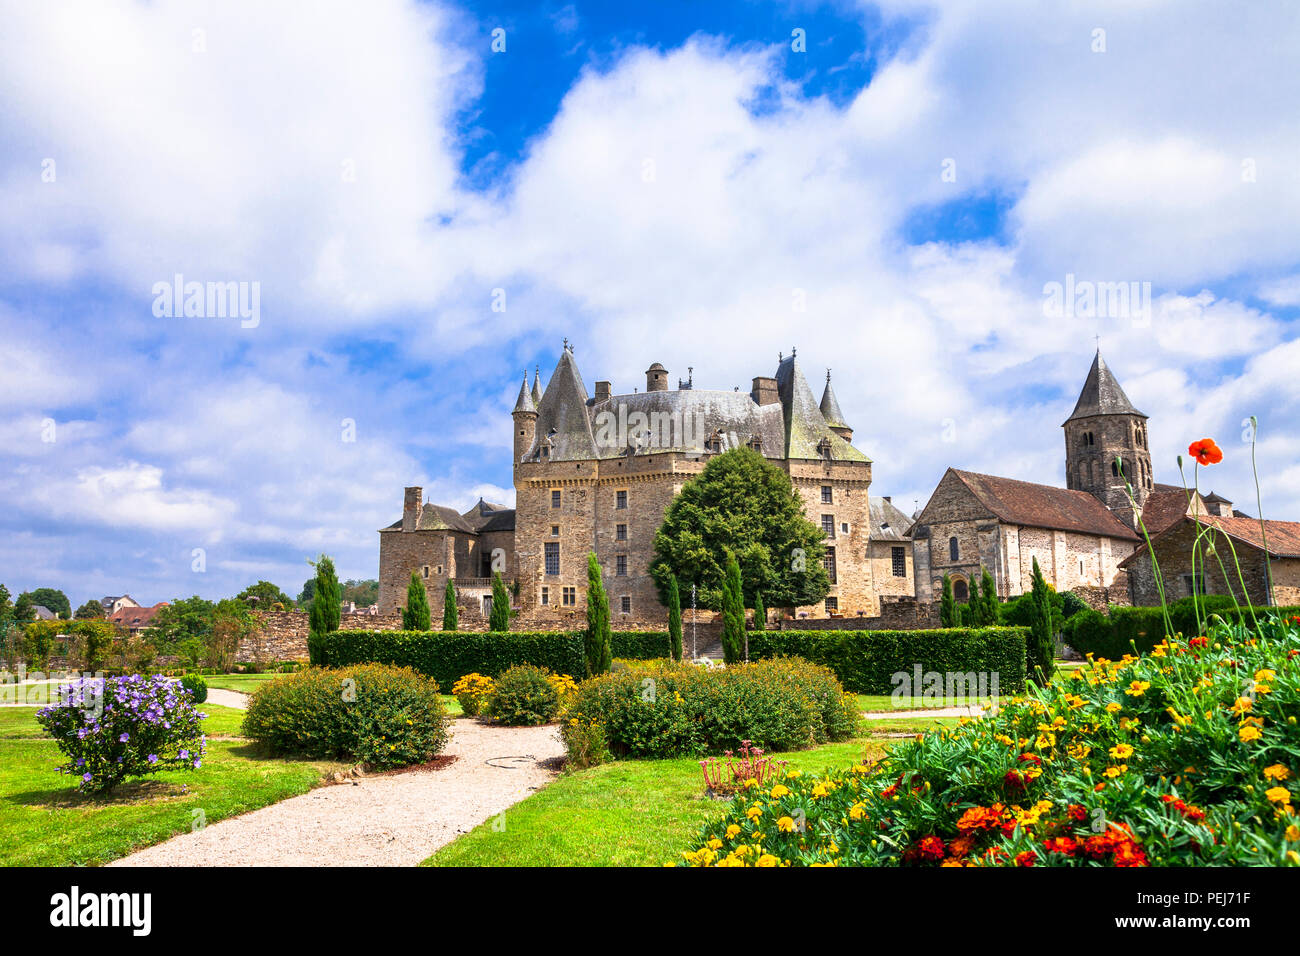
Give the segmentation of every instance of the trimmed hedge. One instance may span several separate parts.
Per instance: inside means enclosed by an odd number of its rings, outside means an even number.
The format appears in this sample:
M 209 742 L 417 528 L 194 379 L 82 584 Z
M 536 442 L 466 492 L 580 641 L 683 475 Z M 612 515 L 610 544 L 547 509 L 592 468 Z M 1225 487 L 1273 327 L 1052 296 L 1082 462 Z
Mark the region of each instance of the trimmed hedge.
M 1077 613 L 1067 621 L 1063 634 L 1064 641 L 1081 654 L 1092 653 L 1095 657 L 1117 660 L 1127 653 L 1132 653 L 1134 644 L 1139 653 L 1147 653 L 1167 636 L 1163 610 L 1158 606 L 1131 607 L 1111 606 L 1108 616 L 1094 611 Z M 1212 595 L 1199 599 L 1201 619 L 1216 615 L 1231 625 L 1244 620 L 1249 625 L 1252 612 L 1261 619 L 1278 615 L 1284 618 L 1300 615 L 1300 607 L 1261 607 L 1235 609 L 1229 597 Z M 1198 636 L 1197 609 L 1191 598 L 1183 598 L 1167 606 L 1174 633 L 1188 638 Z
M 613 631 L 611 635 L 612 658 L 628 660 L 647 660 L 671 657 L 671 644 L 668 632 L 650 631 Z
M 901 672 L 911 675 L 918 663 L 924 672 L 997 673 L 999 694 L 1019 692 L 1025 686 L 1026 627 L 992 627 L 976 629 L 953 628 L 910 631 L 810 631 L 797 630 L 750 632 L 749 639 L 750 659 L 797 656 L 829 668 L 849 692 L 872 694 L 890 694 L 896 688 L 891 675 Z
M 314 665 L 336 667 L 374 662 L 411 668 L 436 680 L 440 687 L 449 689 L 463 676 L 476 673 L 495 678 L 512 666 L 523 664 L 545 667 L 555 673 L 579 677 L 586 673 L 582 634 L 570 632 L 514 632 L 496 633 L 431 631 L 427 632 L 340 630 L 321 636 L 315 644 L 312 661 Z

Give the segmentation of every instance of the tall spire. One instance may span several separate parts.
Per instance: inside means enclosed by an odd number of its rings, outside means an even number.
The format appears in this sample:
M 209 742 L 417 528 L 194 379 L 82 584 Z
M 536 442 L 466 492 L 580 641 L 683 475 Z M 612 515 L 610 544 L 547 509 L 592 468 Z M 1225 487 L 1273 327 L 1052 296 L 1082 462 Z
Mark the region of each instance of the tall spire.
M 1067 421 L 1101 415 L 1129 415 L 1147 417 L 1135 408 L 1106 364 L 1098 349 L 1073 412 Z
M 540 385 L 540 367 L 535 365 L 535 374 L 533 382 L 531 395 L 533 403 L 536 407 L 540 405 L 543 395 L 542 389 Z
M 525 369 L 521 386 L 517 400 L 514 408 L 512 414 L 525 413 L 536 413 L 537 409 L 529 392 L 528 387 L 527 373 Z
M 850 427 L 846 422 L 831 385 L 831 371 L 828 367 L 824 391 L 820 403 L 820 410 L 829 427 L 846 429 Z

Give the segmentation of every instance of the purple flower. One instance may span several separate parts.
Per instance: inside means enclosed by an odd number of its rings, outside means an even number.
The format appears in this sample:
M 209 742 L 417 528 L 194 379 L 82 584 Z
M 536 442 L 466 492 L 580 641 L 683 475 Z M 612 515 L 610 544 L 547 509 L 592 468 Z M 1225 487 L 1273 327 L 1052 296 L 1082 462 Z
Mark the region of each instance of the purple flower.
M 119 737 L 119 742 L 126 743 L 129 739 L 129 733 L 123 732 Z
M 149 754 L 146 759 L 148 763 L 153 764 L 157 762 L 158 758 L 156 754 Z
M 91 782 L 93 780 L 93 776 L 89 771 L 82 776 L 82 780 L 87 783 Z

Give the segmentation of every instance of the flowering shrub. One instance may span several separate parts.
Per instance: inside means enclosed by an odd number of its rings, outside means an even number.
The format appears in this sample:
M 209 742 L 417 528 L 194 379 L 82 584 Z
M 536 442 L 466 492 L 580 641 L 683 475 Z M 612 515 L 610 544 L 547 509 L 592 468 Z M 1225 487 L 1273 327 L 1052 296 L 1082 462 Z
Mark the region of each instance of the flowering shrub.
M 293 753 L 309 757 L 352 759 L 376 768 L 398 767 L 430 760 L 442 751 L 450 736 L 437 683 L 409 668 L 370 664 L 332 670 L 311 667 L 268 682 L 252 695 L 243 724 L 243 733 L 276 752 Z
M 716 754 L 739 747 L 746 739 L 767 750 L 788 750 L 851 737 L 856 730 L 858 717 L 855 698 L 846 695 L 830 670 L 794 657 L 719 668 L 709 668 L 664 661 L 652 669 L 608 674 L 582 682 L 566 714 L 565 740 L 569 742 L 572 727 L 581 727 L 584 738 L 599 727 L 609 751 L 616 756 L 651 757 Z
M 731 750 L 724 753 L 725 763 L 714 756 L 700 761 L 707 792 L 713 795 L 727 795 L 747 786 L 763 787 L 771 785 L 779 773 L 783 773 L 787 761 L 777 761 L 765 755 L 763 749 L 750 746 L 751 741 L 745 739 L 742 743 L 738 759 Z
M 199 768 L 207 744 L 199 722 L 207 716 L 195 710 L 192 694 L 182 685 L 162 675 L 134 676 L 111 678 L 86 678 L 62 688 L 59 701 L 37 711 L 37 721 L 54 739 L 67 760 L 58 770 L 77 777 L 82 792 L 106 792 L 130 776 L 143 776 L 164 770 Z
M 498 678 L 488 706 L 488 714 L 502 723 L 512 726 L 529 726 L 545 724 L 554 720 L 560 706 L 560 694 L 557 688 L 559 676 L 551 673 L 548 669 L 531 665 L 517 665 L 508 669 Z M 572 685 L 571 678 L 565 678 Z
M 1067 866 L 1300 865 L 1300 818 L 1295 807 L 1300 790 L 1300 626 L 1276 617 L 1252 632 L 1240 625 L 1219 624 L 1208 636 L 1167 640 L 1145 657 L 1093 662 L 1078 677 L 1013 700 L 994 714 L 893 747 L 882 760 L 814 777 L 790 771 L 772 787 L 752 786 L 735 799 L 722 818 L 704 827 L 695 845 L 678 861 L 683 865 L 974 865 Z
M 452 688 L 452 692 L 456 697 L 465 715 L 472 717 L 483 715 L 495 686 L 493 679 L 476 672 L 464 676 L 457 680 Z

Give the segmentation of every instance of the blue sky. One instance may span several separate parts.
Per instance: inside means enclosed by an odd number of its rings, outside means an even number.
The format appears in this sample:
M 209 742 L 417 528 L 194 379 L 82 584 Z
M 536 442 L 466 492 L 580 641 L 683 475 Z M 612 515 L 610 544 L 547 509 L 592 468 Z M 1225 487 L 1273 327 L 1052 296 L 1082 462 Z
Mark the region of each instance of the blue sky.
M 315 554 L 333 553 L 346 577 L 375 575 L 379 528 L 397 517 L 404 485 L 421 484 L 433 500 L 466 508 L 480 496 L 511 502 L 508 413 L 524 368 L 549 374 L 567 335 L 584 376 L 630 392 L 653 360 L 710 388 L 745 384 L 796 345 L 816 388 L 827 365 L 859 446 L 876 460 L 873 492 L 923 502 L 947 465 L 1061 483 L 1062 432 L 1099 335 L 1109 362 L 1150 424 L 1158 480 L 1178 481 L 1174 458 L 1192 439 L 1214 434 L 1229 454 L 1206 482 L 1241 503 L 1255 497 L 1241 420 L 1259 415 L 1265 512 L 1300 519 L 1300 344 L 1300 179 L 1296 178 L 1299 14 L 1289 8 L 1165 2 L 1042 5 L 1014 2 L 515 4 L 413 3 L 282 5 L 121 3 L 5 4 L 0 66 L 0 578 L 12 591 L 58 585 L 76 602 L 125 590 L 148 602 L 194 593 L 218 598 L 265 577 L 296 593 Z M 154 287 L 180 273 L 189 281 L 257 284 L 258 320 L 156 315 Z M 1149 310 L 1065 318 L 1046 311 L 1044 286 L 1067 278 L 1150 288 Z

